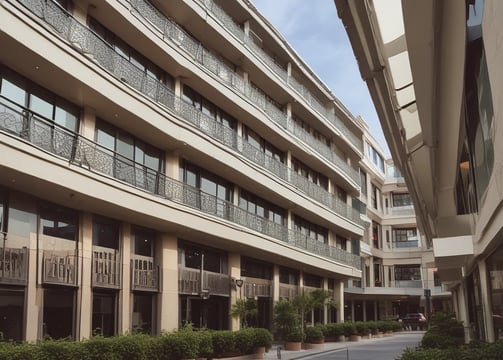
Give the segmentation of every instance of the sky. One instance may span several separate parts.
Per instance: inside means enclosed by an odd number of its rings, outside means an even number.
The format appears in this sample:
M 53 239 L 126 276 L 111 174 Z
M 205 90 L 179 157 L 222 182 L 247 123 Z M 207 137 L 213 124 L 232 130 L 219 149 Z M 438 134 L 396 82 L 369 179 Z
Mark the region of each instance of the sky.
M 370 132 L 389 157 L 389 152 L 374 106 L 365 83 L 362 79 L 347 34 L 339 17 L 333 0 L 252 0 L 255 6 L 282 35 L 306 63 L 331 90 L 335 95 L 351 112 L 354 116 L 361 115 L 369 125 Z

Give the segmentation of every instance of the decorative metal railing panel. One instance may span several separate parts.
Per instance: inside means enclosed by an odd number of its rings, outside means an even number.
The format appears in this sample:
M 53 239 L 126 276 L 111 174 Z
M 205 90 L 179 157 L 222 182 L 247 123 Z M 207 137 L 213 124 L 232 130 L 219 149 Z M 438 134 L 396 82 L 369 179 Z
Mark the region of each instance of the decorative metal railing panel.
M 344 251 L 324 244 L 320 245 L 317 241 L 291 231 L 287 227 L 251 213 L 229 202 L 203 192 L 199 189 L 170 178 L 159 172 L 125 158 L 85 138 L 60 127 L 49 121 L 25 109 L 20 111 L 6 105 L 6 100 L 0 99 L 0 130 L 7 131 L 68 160 L 72 163 L 115 178 L 146 191 L 199 210 L 228 220 L 266 235 L 327 257 L 336 259 L 352 265 L 354 261 L 350 255 L 344 255 Z M 112 286 L 118 286 L 108 272 L 106 280 L 101 280 L 103 274 L 99 273 L 96 281 L 106 284 L 110 282 Z M 338 210 L 347 217 L 348 206 Z M 53 144 L 57 138 L 57 147 Z
M 207 290 L 209 295 L 229 296 L 230 288 L 230 280 L 229 275 L 210 272 L 206 270 L 202 272 L 198 269 L 194 269 L 182 267 L 178 267 L 178 285 L 179 293 L 202 296 L 202 290 Z M 203 275 L 201 281 L 201 273 Z
M 273 297 L 273 281 L 269 280 L 257 278 L 253 278 L 247 277 L 243 284 L 243 291 L 242 295 L 247 298 L 266 297 Z
M 279 298 L 282 299 L 292 299 L 299 295 L 299 287 L 298 285 L 284 284 L 280 283 L 279 288 Z
M 419 242 L 417 238 L 415 239 L 409 239 L 405 241 L 393 241 L 392 244 L 393 248 L 415 248 L 419 247 Z
M 0 247 L 0 283 L 9 284 L 27 284 L 28 257 L 28 251 L 26 247 L 18 248 Z M 0 233 L 1 236 L 7 236 Z
M 92 286 L 114 288 L 119 288 L 121 283 L 120 280 L 120 254 L 118 250 L 110 249 L 97 246 L 93 246 L 92 269 Z
M 423 281 L 421 280 L 395 280 L 395 287 L 400 288 L 422 288 L 423 286 Z
M 42 279 L 43 283 L 50 283 L 62 285 L 68 285 L 75 286 L 77 282 L 76 251 L 67 251 L 45 250 L 43 252 L 43 260 Z
M 135 254 L 131 254 L 131 287 L 133 290 L 154 291 L 159 291 L 159 266 L 155 264 L 154 257 L 148 257 Z

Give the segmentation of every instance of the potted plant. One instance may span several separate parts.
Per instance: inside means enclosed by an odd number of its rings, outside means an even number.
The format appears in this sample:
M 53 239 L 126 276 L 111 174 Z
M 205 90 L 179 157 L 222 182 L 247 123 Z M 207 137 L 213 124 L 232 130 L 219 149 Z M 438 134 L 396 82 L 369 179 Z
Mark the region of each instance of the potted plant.
M 321 327 L 319 326 L 315 326 L 313 327 L 309 327 L 305 329 L 305 349 L 321 348 L 323 347 L 324 339 L 324 335 Z
M 230 315 L 234 318 L 238 319 L 240 323 L 240 327 L 244 328 L 248 327 L 250 321 L 254 319 L 258 315 L 257 301 L 254 299 L 237 299 L 235 303 L 231 306 L 231 310 Z
M 273 338 L 271 333 L 267 329 L 261 328 L 256 328 L 252 330 L 254 330 L 253 349 L 254 359 L 260 359 L 264 357 L 264 354 L 272 345 Z
M 286 334 L 285 333 L 284 349 L 287 350 L 292 351 L 296 351 L 301 350 L 301 346 L 304 339 L 304 336 L 302 330 L 300 326 L 293 328 Z
M 357 321 L 359 322 L 355 322 L 355 324 L 357 331 L 357 335 L 358 335 L 362 338 L 369 338 L 370 330 L 370 329 L 367 323 L 362 321 Z
M 362 338 L 357 334 L 357 330 L 355 324 L 352 322 L 346 322 L 344 323 L 343 324 L 344 336 L 350 340 L 348 341 L 358 341 Z

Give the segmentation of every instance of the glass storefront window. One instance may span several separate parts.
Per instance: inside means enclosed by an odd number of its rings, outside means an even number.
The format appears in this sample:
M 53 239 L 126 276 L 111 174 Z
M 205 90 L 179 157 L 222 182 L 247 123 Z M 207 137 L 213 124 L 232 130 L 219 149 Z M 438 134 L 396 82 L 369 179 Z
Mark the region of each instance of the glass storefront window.
M 488 259 L 486 265 L 487 265 L 488 281 L 490 289 L 488 290 L 491 297 L 492 311 L 492 316 L 494 329 L 495 339 L 503 339 L 503 247 L 501 247 L 493 253 Z

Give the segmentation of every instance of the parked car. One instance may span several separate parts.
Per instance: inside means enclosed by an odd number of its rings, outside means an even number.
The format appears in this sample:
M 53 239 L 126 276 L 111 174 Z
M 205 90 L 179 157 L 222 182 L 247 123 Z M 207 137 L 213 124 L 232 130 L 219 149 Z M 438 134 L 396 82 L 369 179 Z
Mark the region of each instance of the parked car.
M 418 327 L 423 330 L 425 329 L 427 324 L 427 320 L 423 314 L 421 313 L 411 313 L 404 315 L 401 320 L 404 325 L 404 327 L 412 327 L 410 328 L 415 329 Z

